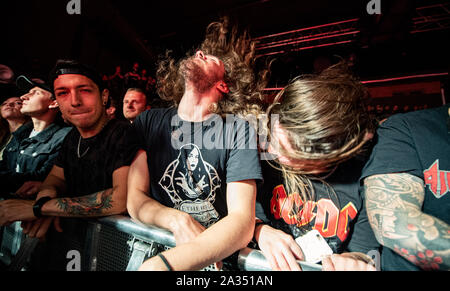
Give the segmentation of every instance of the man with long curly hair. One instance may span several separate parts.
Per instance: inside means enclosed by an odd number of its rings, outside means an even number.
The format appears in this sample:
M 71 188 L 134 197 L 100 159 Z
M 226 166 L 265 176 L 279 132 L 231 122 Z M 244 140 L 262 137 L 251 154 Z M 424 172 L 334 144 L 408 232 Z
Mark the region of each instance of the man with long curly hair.
M 140 115 L 133 124 L 141 140 L 141 148 L 131 166 L 128 181 L 128 211 L 133 218 L 145 224 L 151 224 L 170 230 L 174 235 L 177 246 L 150 259 L 141 266 L 141 270 L 198 270 L 231 255 L 248 244 L 252 237 L 255 215 L 256 180 L 262 179 L 257 148 L 249 146 L 253 141 L 256 146 L 256 134 L 249 124 L 235 115 L 244 116 L 260 108 L 264 76 L 256 78 L 253 71 L 254 47 L 247 34 L 238 35 L 236 29 L 229 31 L 227 20 L 208 25 L 206 39 L 195 53 L 178 62 L 169 58 L 161 63 L 158 70 L 158 92 L 161 98 L 174 101 L 175 107 L 148 111 Z

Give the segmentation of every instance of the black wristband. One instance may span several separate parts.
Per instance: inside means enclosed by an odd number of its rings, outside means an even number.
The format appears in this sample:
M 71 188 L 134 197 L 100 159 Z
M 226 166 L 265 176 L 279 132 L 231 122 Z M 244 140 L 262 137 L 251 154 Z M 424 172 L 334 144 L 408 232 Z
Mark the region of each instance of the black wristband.
M 173 269 L 170 265 L 166 258 L 165 257 L 165 256 L 160 253 L 158 253 L 157 256 L 160 257 L 160 258 L 163 262 L 167 268 L 169 272 L 170 271 L 173 271 Z
M 261 225 L 265 225 L 266 223 L 264 221 L 257 219 L 255 223 L 255 226 L 252 241 L 253 239 L 253 241 L 256 245 L 257 243 L 256 239 L 255 234 L 257 230 L 257 227 Z
M 47 202 L 53 198 L 46 196 L 44 197 L 42 197 L 35 202 L 33 206 L 33 212 L 35 216 L 35 217 L 39 218 L 42 217 L 41 208 L 42 210 L 43 205 Z

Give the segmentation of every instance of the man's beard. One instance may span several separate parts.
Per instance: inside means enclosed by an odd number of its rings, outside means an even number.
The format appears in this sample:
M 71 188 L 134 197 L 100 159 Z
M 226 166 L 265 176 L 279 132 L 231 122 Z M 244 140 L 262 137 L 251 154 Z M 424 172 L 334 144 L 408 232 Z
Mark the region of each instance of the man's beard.
M 193 58 L 189 58 L 182 61 L 180 65 L 180 72 L 184 77 L 187 81 L 191 82 L 196 90 L 200 93 L 204 93 L 213 87 L 216 82 L 220 80 L 219 76 L 216 74 L 209 74 L 202 69 L 198 64 L 196 64 Z

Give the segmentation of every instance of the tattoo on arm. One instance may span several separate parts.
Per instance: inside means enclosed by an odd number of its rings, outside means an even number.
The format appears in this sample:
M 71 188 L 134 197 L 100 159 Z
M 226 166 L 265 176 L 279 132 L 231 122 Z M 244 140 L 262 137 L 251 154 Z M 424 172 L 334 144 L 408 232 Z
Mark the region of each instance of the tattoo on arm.
M 446 270 L 450 269 L 450 226 L 444 222 L 432 216 L 422 212 L 422 207 L 425 195 L 424 183 L 420 178 L 406 173 L 397 173 L 393 174 L 375 175 L 364 179 L 364 187 L 368 217 L 371 225 L 379 242 L 383 245 L 393 250 L 406 259 L 424 269 L 439 269 Z
M 56 202 L 59 208 L 71 216 L 81 216 L 85 217 L 102 215 L 105 214 L 105 211 L 113 207 L 113 202 L 112 198 L 114 190 L 114 188 L 110 188 L 90 195 L 80 197 L 70 198 L 59 198 Z

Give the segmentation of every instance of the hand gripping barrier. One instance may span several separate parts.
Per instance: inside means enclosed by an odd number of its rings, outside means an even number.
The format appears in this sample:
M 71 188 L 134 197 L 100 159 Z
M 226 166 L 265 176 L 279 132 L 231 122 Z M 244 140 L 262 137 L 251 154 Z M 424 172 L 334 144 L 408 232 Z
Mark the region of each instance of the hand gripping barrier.
M 72 242 L 68 239 L 64 249 L 74 250 L 78 248 L 81 264 L 72 270 L 93 271 L 135 271 L 148 258 L 153 256 L 166 249 L 175 247 L 176 243 L 172 233 L 166 230 L 153 226 L 149 226 L 133 221 L 129 216 L 117 215 L 94 219 L 86 219 L 87 225 L 86 236 L 82 240 L 81 244 Z M 224 270 L 259 271 L 271 271 L 270 264 L 259 250 L 252 249 L 247 247 L 239 251 L 238 256 L 232 256 L 231 263 L 224 259 Z M 9 270 L 26 270 L 26 262 L 37 244 L 37 240 L 24 237 L 20 248 L 7 264 L 9 264 Z M 322 270 L 320 265 L 298 261 L 303 271 Z M 3 237 L 3 247 L 11 250 L 13 240 L 7 240 Z M 13 236 L 22 237 L 21 229 Z M 210 266 L 201 270 L 214 270 L 214 267 Z
M 132 235 L 135 239 L 134 242 L 134 248 L 128 265 L 127 270 L 136 270 L 146 257 L 152 256 L 156 254 L 153 242 L 168 247 L 175 247 L 175 240 L 171 232 L 152 226 L 146 226 L 136 222 L 130 218 L 125 216 L 111 216 L 98 219 L 99 223 L 113 227 L 119 231 Z M 245 248 L 239 251 L 237 262 L 238 270 L 251 271 L 270 271 L 271 269 L 269 263 L 264 256 L 261 251 L 249 248 Z M 314 271 L 321 270 L 321 266 L 316 264 L 298 261 L 298 262 L 304 271 Z

